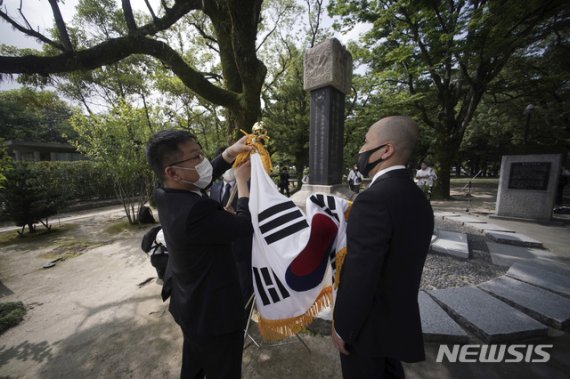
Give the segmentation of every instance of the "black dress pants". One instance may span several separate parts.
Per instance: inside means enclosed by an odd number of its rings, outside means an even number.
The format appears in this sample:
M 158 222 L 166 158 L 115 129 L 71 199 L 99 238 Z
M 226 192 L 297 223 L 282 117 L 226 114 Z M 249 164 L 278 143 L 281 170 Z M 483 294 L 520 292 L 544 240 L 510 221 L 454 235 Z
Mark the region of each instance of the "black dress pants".
M 207 377 L 208 379 L 223 378 L 240 378 L 243 348 L 243 331 L 240 330 L 233 333 L 219 336 L 192 336 L 184 333 L 183 354 L 182 360 L 181 379 L 197 379 Z
M 353 351 L 352 350 L 350 355 L 340 354 L 343 377 L 345 379 L 360 379 L 364 378 L 391 379 L 404 379 L 405 377 L 403 367 L 399 360 L 387 357 L 369 357 L 360 355 Z

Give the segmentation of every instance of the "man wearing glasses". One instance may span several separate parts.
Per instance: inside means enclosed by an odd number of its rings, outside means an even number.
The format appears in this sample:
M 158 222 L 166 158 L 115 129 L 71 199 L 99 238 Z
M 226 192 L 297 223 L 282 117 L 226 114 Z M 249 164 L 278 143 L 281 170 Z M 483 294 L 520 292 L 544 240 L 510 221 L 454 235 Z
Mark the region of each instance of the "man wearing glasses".
M 164 130 L 154 135 L 147 145 L 147 159 L 152 169 L 162 182 L 162 186 L 156 189 L 155 194 L 159 217 L 170 256 L 165 278 L 171 285 L 169 310 L 181 328 L 184 336 L 181 378 L 198 378 L 209 377 L 240 378 L 243 341 L 242 320 L 244 304 L 240 290 L 240 285 L 231 249 L 232 242 L 253 232 L 248 208 L 250 165 L 249 161 L 235 170 L 238 201 L 235 215 L 226 211 L 220 204 L 204 195 L 202 191 L 231 166 L 237 155 L 252 148 L 245 145 L 245 136 L 211 161 L 205 158 L 199 144 L 194 136 L 187 132 L 178 130 Z

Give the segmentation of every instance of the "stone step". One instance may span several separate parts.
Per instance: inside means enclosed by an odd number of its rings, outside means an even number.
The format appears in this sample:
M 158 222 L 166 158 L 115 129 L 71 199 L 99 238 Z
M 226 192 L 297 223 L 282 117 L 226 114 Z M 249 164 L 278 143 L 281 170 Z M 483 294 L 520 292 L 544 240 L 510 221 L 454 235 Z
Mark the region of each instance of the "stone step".
M 501 266 L 508 267 L 515 263 L 523 263 L 531 261 L 535 264 L 535 262 L 543 262 L 547 263 L 549 262 L 554 265 L 560 264 L 559 259 L 556 254 L 554 254 L 547 250 L 529 247 L 525 247 L 491 242 L 486 242 L 493 264 Z
M 551 271 L 539 266 L 532 266 L 528 264 L 520 263 L 514 263 L 509 269 L 505 275 L 561 295 L 570 299 L 570 276 L 564 274 L 560 272 Z
M 486 237 L 496 242 L 505 244 L 509 244 L 518 246 L 531 247 L 535 247 L 542 248 L 543 246 L 542 242 L 527 236 L 523 234 L 517 233 L 504 232 L 496 231 L 487 231 L 485 234 Z
M 469 252 L 467 236 L 468 234 L 441 230 L 436 231 L 437 239 L 431 243 L 431 251 L 438 253 L 448 255 L 464 259 L 469 259 Z
M 542 324 L 505 303 L 475 287 L 461 287 L 427 291 L 461 326 L 480 338 L 487 343 L 498 343 L 518 341 L 526 338 L 543 337 L 547 335 L 548 328 Z
M 436 212 L 438 211 L 434 212 L 434 217 L 441 217 L 442 219 L 451 218 L 460 217 L 460 215 L 456 213 L 450 212 Z
M 461 216 L 459 217 L 453 218 L 453 220 L 452 221 L 460 223 L 463 225 L 474 224 L 486 224 L 486 221 L 479 218 L 468 216 Z
M 517 231 L 493 224 L 486 223 L 488 224 L 484 224 L 468 225 L 470 226 L 477 229 L 480 233 L 485 233 L 489 231 L 497 231 L 505 233 L 514 233 Z
M 478 287 L 545 324 L 560 329 L 566 330 L 570 324 L 570 299 L 561 296 L 507 276 L 503 276 L 478 285 Z
M 468 342 L 469 338 L 467 334 L 441 307 L 428 295 L 423 291 L 420 291 L 418 297 L 424 341 L 429 342 L 462 343 Z

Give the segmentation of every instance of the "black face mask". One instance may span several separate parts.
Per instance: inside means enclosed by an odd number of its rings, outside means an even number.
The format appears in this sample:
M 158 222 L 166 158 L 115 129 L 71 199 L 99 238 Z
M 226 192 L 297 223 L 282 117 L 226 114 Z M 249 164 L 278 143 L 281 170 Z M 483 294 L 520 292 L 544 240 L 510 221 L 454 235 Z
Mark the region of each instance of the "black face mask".
M 358 170 L 363 176 L 368 176 L 369 172 L 379 163 L 384 159 L 380 158 L 374 162 L 368 163 L 371 155 L 375 152 L 388 144 L 384 144 L 382 145 L 364 152 L 358 154 L 358 159 L 357 164 Z

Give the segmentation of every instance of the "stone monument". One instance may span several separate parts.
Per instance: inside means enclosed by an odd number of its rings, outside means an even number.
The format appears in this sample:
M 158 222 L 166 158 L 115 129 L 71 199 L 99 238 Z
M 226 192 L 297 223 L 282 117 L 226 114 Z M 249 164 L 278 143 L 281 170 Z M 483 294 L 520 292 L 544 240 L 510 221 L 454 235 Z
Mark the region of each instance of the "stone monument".
M 496 206 L 496 214 L 492 217 L 516 218 L 543 221 L 551 221 L 562 158 L 560 154 L 543 154 L 541 155 L 508 155 L 502 157 L 500 178 Z
M 304 61 L 304 89 L 310 92 L 310 134 L 309 157 L 309 182 L 302 187 L 292 198 L 295 203 L 304 206 L 306 197 L 314 192 L 333 193 L 346 198 L 349 191 L 344 191 L 341 185 L 343 170 L 344 105 L 345 95 L 350 91 L 352 75 L 352 57 L 337 39 L 331 38 L 305 52 Z

